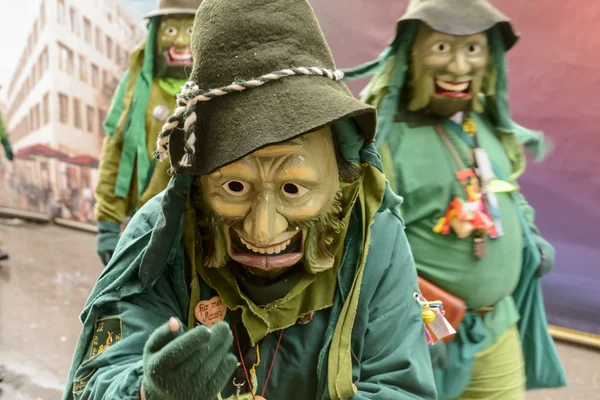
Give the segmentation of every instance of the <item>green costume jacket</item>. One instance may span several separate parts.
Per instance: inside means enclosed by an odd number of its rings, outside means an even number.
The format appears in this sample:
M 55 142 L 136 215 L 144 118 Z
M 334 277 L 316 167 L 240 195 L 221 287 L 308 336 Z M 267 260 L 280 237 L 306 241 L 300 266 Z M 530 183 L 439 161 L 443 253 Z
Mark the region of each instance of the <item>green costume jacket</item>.
M 104 123 L 107 134 L 104 142 L 99 169 L 99 177 L 96 193 L 95 217 L 99 222 L 121 224 L 147 201 L 166 188 L 169 178 L 167 171 L 168 166 L 164 163 L 158 165 L 151 159 L 155 149 L 157 137 L 167 117 L 173 111 L 175 95 L 183 81 L 153 78 L 153 56 L 154 38 L 157 22 L 149 23 L 148 40 L 140 44 L 131 56 L 129 68 L 116 91 L 107 119 Z M 163 107 L 164 119 L 155 115 L 155 107 Z
M 266 393 L 266 398 L 281 399 L 436 399 L 436 394 L 420 306 L 413 296 L 418 289 L 416 273 L 402 223 L 397 211 L 400 199 L 392 193 L 380 170 L 381 162 L 372 145 L 364 146 L 360 158 L 366 167 L 357 199 L 352 208 L 332 306 L 316 312 L 312 321 L 305 325 L 292 325 L 285 331 Z M 145 342 L 153 331 L 173 316 L 188 322 L 195 289 L 190 288 L 188 255 L 185 249 L 184 210 L 192 178 L 176 175 L 171 181 L 167 190 L 147 203 L 133 218 L 122 237 L 110 263 L 101 275 L 81 315 L 83 330 L 76 348 L 64 399 L 138 399 L 142 373 L 142 354 Z M 260 388 L 262 385 L 279 335 L 276 331 L 265 335 L 260 346 L 263 360 L 257 370 Z M 111 346 L 99 352 L 99 322 L 104 329 L 109 325 L 119 332 Z M 211 298 L 215 292 L 201 281 L 200 299 Z M 223 391 L 224 396 L 232 394 L 233 386 Z

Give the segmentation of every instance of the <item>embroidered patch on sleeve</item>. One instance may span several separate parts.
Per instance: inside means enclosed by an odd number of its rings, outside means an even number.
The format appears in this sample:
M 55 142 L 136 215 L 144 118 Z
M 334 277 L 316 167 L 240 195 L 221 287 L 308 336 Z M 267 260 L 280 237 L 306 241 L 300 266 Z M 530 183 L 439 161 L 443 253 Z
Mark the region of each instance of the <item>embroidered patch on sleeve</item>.
M 96 370 L 97 369 L 94 369 L 86 376 L 80 379 L 73 381 L 73 390 L 72 388 L 73 395 L 77 396 L 77 395 L 81 394 L 87 385 L 90 379 Z
M 90 359 L 95 357 L 105 351 L 106 349 L 120 341 L 122 337 L 122 321 L 120 317 L 107 317 L 96 321 L 94 333 L 91 346 Z

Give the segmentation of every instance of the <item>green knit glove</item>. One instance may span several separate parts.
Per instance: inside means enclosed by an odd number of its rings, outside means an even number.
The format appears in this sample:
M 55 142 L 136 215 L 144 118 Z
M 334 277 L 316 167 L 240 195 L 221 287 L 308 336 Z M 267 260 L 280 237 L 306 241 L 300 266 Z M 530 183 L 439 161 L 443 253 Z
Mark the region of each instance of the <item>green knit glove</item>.
M 175 400 L 186 399 L 209 400 L 215 399 L 231 378 L 237 366 L 237 360 L 231 351 L 233 340 L 231 331 L 226 322 L 219 322 L 210 328 L 200 325 L 186 332 L 175 318 L 171 318 L 169 322 L 156 329 L 146 343 L 143 356 L 144 377 L 142 383 L 142 389 L 146 400 Z
M 1 140 L 0 141 L 4 148 L 6 156 L 7 159 L 11 161 L 13 160 L 13 154 L 11 145 L 8 139 L 4 138 Z
M 121 231 L 120 224 L 109 221 L 98 221 L 98 230 L 96 250 L 104 265 L 107 265 L 118 244 L 120 232 Z

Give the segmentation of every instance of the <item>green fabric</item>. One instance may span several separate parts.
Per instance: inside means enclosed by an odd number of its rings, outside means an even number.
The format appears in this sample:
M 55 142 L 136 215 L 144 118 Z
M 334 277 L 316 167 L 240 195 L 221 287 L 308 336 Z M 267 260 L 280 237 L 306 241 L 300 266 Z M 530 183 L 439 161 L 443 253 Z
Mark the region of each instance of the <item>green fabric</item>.
M 130 107 L 126 105 L 122 108 L 127 116 L 123 126 L 122 138 L 124 142 L 115 191 L 117 197 L 127 197 L 131 186 L 131 181 L 135 170 L 137 170 L 137 184 L 139 188 L 145 187 L 150 163 L 146 155 L 146 139 L 145 116 L 153 80 L 154 56 L 154 49 L 159 21 L 157 17 L 150 20 L 148 24 L 148 30 L 141 68 L 137 76 L 130 72 L 135 78 L 135 84 Z
M 8 139 L 8 132 L 5 125 L 1 114 L 0 116 L 0 143 L 4 148 L 5 153 L 6 157 L 9 161 L 13 160 L 13 153 L 11 145 Z
M 147 400 L 210 399 L 214 399 L 236 369 L 237 359 L 230 351 L 233 340 L 232 332 L 226 323 L 220 322 L 210 328 L 200 325 L 188 331 L 181 326 L 177 332 L 171 332 L 168 322 L 156 329 L 150 336 L 144 348 L 143 359 L 144 376 L 142 386 Z
M 154 109 L 160 105 L 170 111 L 175 105 L 173 97 L 162 89 L 155 78 L 152 85 L 145 116 L 145 126 L 147 138 L 146 145 L 146 159 L 150 161 L 150 167 L 144 180 L 146 186 L 138 188 L 138 181 L 137 170 L 134 169 L 134 175 L 128 195 L 124 198 L 115 195 L 115 188 L 117 184 L 119 167 L 123 157 L 124 142 L 122 138 L 122 130 L 118 130 L 114 135 L 105 137 L 100 163 L 98 181 L 95 192 L 96 203 L 94 207 L 95 218 L 99 221 L 109 221 L 122 224 L 127 217 L 132 215 L 149 200 L 167 187 L 170 177 L 168 173 L 168 163 L 158 163 L 152 158 L 158 134 L 164 122 L 154 117 Z
M 165 78 L 158 79 L 158 83 L 162 89 L 169 94 L 174 98 L 180 91 L 182 86 L 185 85 L 186 81 L 185 79 Z
M 343 82 L 331 80 L 327 77 L 299 75 L 286 77 L 239 93 L 235 92 L 210 101 L 198 103 L 194 108 L 198 119 L 191 129 L 195 130 L 195 154 L 192 167 L 181 167 L 180 162 L 185 154 L 183 132 L 174 131 L 169 138 L 169 154 L 172 165 L 177 172 L 201 175 L 209 173 L 266 145 L 285 141 L 342 120 L 353 119 L 359 125 L 361 133 L 368 143 L 374 139 L 376 116 L 375 110 L 354 98 Z M 230 85 L 237 80 L 247 81 L 294 66 L 336 69 L 335 64 L 316 18 L 308 0 L 220 0 L 202 4 L 196 17 L 191 45 L 194 63 L 190 79 L 199 85 L 199 89 L 205 91 Z
M 459 400 L 501 400 L 505 399 L 522 400 L 526 399 L 525 389 L 526 387 L 522 349 L 519 337 L 519 332 L 516 325 L 505 332 L 495 345 L 477 353 L 468 388 L 461 395 Z
M 125 110 L 125 93 L 130 80 L 130 68 L 128 68 L 120 82 L 113 98 L 106 119 L 103 123 L 103 125 L 107 135 L 112 136 L 116 133 L 119 123 Z M 130 107 L 129 103 L 128 107 Z
M 453 174 L 456 169 L 453 159 L 432 126 L 410 127 L 403 123 L 396 123 L 386 143 L 394 157 L 393 171 L 398 191 L 406 197 L 402 210 L 407 226 L 407 233 L 420 275 L 465 300 L 471 309 L 494 304 L 494 309 L 482 321 L 478 314 L 469 312 L 455 339 L 447 345 L 436 347 L 431 358 L 445 360 L 438 352 L 448 352 L 446 369 L 435 369 L 439 398 L 457 398 L 468 383 L 468 371 L 472 368 L 477 352 L 489 347 L 508 329 L 520 319 L 529 388 L 561 386 L 564 382 L 564 376 L 552 342 L 547 332 L 541 292 L 535 292 L 540 284 L 527 274 L 539 267 L 538 243 L 546 243 L 552 261 L 554 252 L 551 246 L 541 238 L 533 222 L 532 210 L 518 191 L 497 193 L 505 235 L 499 239 L 488 241 L 488 256 L 473 266 L 472 241 L 459 239 L 452 235 L 444 236 L 431 232 L 438 218 L 442 217 L 452 196 L 462 195 Z M 473 115 L 482 147 L 487 150 L 496 170 L 496 177 L 507 182 L 515 164 L 504 151 L 503 142 L 495 133 L 495 128 L 483 116 Z M 466 163 L 468 147 L 457 133 L 460 127 L 449 121 L 445 126 L 449 137 Z M 540 362 L 550 366 L 551 372 L 535 369 Z M 533 233 L 534 248 L 530 249 L 529 232 Z M 541 273 L 547 272 L 552 266 L 546 261 Z M 525 296 L 523 292 L 528 284 L 533 292 Z M 515 252 L 514 248 L 525 248 L 524 253 Z M 529 218 L 525 221 L 522 210 L 526 210 Z M 527 315 L 527 321 L 523 322 L 523 315 Z M 473 267 L 480 273 L 473 274 Z M 537 332 L 533 338 L 529 332 Z M 432 164 L 432 159 L 441 161 Z
M 110 256 L 115 250 L 117 246 L 121 229 L 120 224 L 114 222 L 108 221 L 98 221 L 98 230 L 96 246 L 96 250 L 101 259 L 105 260 L 108 254 L 110 259 Z

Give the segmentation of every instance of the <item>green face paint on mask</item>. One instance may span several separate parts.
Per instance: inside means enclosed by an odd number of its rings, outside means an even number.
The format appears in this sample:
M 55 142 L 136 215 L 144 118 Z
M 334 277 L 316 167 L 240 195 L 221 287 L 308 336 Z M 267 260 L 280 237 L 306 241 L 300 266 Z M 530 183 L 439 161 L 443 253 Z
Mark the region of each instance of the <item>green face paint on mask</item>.
M 412 61 L 410 69 L 412 96 L 408 107 L 412 111 L 425 110 L 432 113 L 448 117 L 462 111 L 471 111 L 482 112 L 483 108 L 477 95 L 483 88 L 489 68 L 489 50 L 487 36 L 485 32 L 467 36 L 460 36 L 445 34 L 434 30 L 421 23 L 412 50 Z
M 166 77 L 184 79 L 191 70 L 193 61 L 190 46 L 194 15 L 171 15 L 173 16 L 162 16 L 156 38 L 155 75 L 160 78 Z

